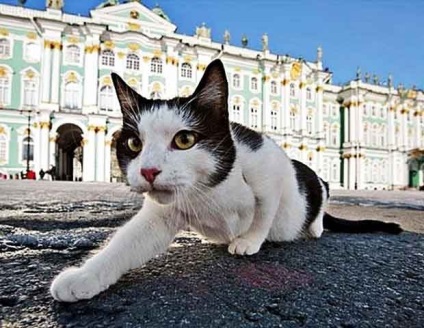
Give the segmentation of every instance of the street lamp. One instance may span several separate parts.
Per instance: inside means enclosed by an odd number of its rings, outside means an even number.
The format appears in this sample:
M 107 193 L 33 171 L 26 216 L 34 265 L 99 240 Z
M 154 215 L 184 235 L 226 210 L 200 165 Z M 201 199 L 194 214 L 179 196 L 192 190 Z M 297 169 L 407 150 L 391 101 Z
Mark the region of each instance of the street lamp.
M 358 185 L 359 167 L 359 160 L 360 156 L 361 146 L 359 141 L 358 140 L 355 144 L 354 148 L 355 150 L 355 180 L 354 189 L 357 190 L 358 190 Z
M 31 131 L 30 133 L 31 118 L 32 110 L 30 109 L 26 110 L 20 110 L 20 114 L 27 113 L 27 138 L 26 161 L 26 178 L 28 178 L 28 173 L 30 170 L 30 149 Z

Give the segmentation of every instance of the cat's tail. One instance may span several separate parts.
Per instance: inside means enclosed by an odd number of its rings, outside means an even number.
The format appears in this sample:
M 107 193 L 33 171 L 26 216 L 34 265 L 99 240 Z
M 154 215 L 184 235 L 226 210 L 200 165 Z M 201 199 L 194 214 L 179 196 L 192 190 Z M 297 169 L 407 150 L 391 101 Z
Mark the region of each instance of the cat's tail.
M 400 234 L 403 230 L 398 223 L 387 223 L 379 221 L 369 220 L 365 220 L 355 221 L 347 220 L 335 217 L 325 212 L 323 219 L 324 228 L 335 232 L 356 233 L 360 233 L 383 232 L 393 234 Z

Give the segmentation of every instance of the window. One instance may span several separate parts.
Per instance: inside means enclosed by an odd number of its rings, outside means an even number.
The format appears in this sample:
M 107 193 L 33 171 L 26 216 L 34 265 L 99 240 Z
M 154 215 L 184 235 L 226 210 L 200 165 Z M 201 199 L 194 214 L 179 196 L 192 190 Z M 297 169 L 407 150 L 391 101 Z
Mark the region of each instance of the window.
M 290 113 L 290 127 L 292 131 L 296 130 L 297 126 L 297 116 L 294 110 L 293 109 Z
M 191 79 L 192 77 L 192 66 L 188 63 L 183 63 L 181 67 L 181 77 L 184 78 Z
M 338 146 L 339 142 L 339 136 L 338 125 L 336 124 L 334 124 L 331 129 L 331 146 L 335 146 L 334 147 Z
M 366 159 L 364 163 L 364 182 L 367 183 L 370 181 L 370 164 L 368 159 Z
M 290 85 L 290 95 L 291 97 L 295 97 L 296 96 L 296 92 L 295 85 L 296 84 L 292 83 Z
M 366 124 L 365 122 L 363 131 L 364 135 L 363 136 L 365 145 L 369 145 L 370 141 L 370 130 L 367 123 Z
M 99 102 L 100 104 L 100 109 L 104 111 L 112 111 L 113 109 L 114 92 L 111 86 L 103 86 L 100 90 L 100 98 Z
M 66 56 L 65 54 L 66 62 L 69 64 L 78 64 L 80 63 L 81 55 L 80 49 L 78 46 L 74 45 L 68 45 L 66 49 Z
M 374 118 L 376 115 L 376 108 L 377 107 L 373 106 L 371 108 L 371 114 Z
M 338 113 L 338 109 L 336 105 L 332 105 L 332 116 L 335 117 L 336 117 Z
M 338 165 L 336 161 L 334 161 L 332 162 L 331 173 L 331 180 L 334 181 L 338 181 L 339 179 L 339 172 Z
M 257 129 L 258 127 L 258 107 L 256 106 L 251 106 L 250 111 L 250 127 L 254 129 Z
M 329 181 L 329 177 L 330 177 L 329 173 L 329 169 L 328 158 L 324 158 L 323 160 L 322 171 L 322 177 L 324 181 Z
M 135 54 L 129 54 L 128 56 L 127 54 L 126 64 L 126 68 L 132 70 L 139 70 L 140 68 L 140 61 L 139 57 Z
M 71 109 L 75 109 L 79 108 L 80 94 L 80 88 L 78 83 L 74 82 L 68 82 L 65 86 L 65 92 L 64 103 L 65 107 Z
M 386 143 L 386 128 L 384 124 L 381 128 L 380 139 L 380 145 L 381 147 L 385 147 Z
M 367 106 L 365 103 L 363 106 L 363 116 L 367 116 L 368 115 Z
M 312 92 L 310 88 L 307 88 L 306 91 L 306 99 L 308 100 L 312 100 Z
M 28 161 L 26 160 L 33 161 L 34 157 L 34 145 L 33 140 L 31 137 L 27 136 L 28 137 L 23 138 L 22 143 L 22 161 Z
M 113 51 L 109 50 L 104 50 L 102 53 L 101 59 L 101 63 L 103 66 L 107 66 L 112 67 L 115 65 L 115 55 Z
M 277 111 L 273 110 L 272 109 L 270 114 L 271 116 L 271 130 L 276 131 L 278 128 L 278 115 Z
M 373 125 L 372 129 L 371 138 L 371 145 L 373 146 L 377 146 L 378 144 L 378 127 L 377 125 Z
M 160 58 L 154 57 L 151 61 L 151 72 L 154 73 L 158 74 L 162 74 L 163 69 L 162 60 Z
M 3 57 L 9 57 L 10 55 L 11 46 L 10 48 L 10 41 L 8 39 L 2 38 L 4 39 L 0 39 L 0 56 Z
M 0 163 L 4 163 L 8 161 L 8 141 L 5 135 L 4 134 L 0 134 Z
M 252 77 L 251 80 L 251 90 L 253 91 L 257 91 L 258 89 L 258 79 L 256 77 Z
M 24 82 L 23 99 L 23 103 L 24 107 L 35 107 L 37 104 L 37 95 L 38 95 L 36 82 L 32 80 L 25 80 Z
M 31 62 L 35 62 L 39 61 L 40 57 L 40 45 L 33 42 L 29 42 L 31 43 L 27 43 L 25 47 L 25 58 L 26 60 Z
M 385 109 L 386 108 L 382 107 L 380 109 L 380 116 L 381 118 L 385 118 Z
M 10 81 L 8 77 L 2 77 L 4 78 L 0 78 L 0 104 L 3 105 L 7 104 L 9 103 L 10 95 Z
M 241 84 L 240 80 L 240 76 L 239 74 L 235 74 L 233 75 L 232 84 L 234 88 L 240 88 Z
M 313 132 L 313 127 L 312 116 L 310 115 L 309 114 L 306 118 L 306 126 L 307 134 L 311 135 Z
M 326 145 L 330 144 L 330 130 L 327 122 L 325 122 L 324 125 L 323 130 L 325 139 L 325 143 Z
M 325 104 L 323 104 L 323 115 L 326 116 L 328 115 L 328 106 Z
M 381 165 L 380 176 L 380 181 L 383 183 L 387 182 L 386 181 L 386 163 L 383 161 Z
M 275 95 L 278 94 L 277 83 L 274 81 L 272 81 L 271 84 L 271 94 Z
M 241 109 L 240 105 L 236 104 L 233 104 L 232 108 L 232 112 L 233 116 L 232 120 L 235 122 L 241 123 Z

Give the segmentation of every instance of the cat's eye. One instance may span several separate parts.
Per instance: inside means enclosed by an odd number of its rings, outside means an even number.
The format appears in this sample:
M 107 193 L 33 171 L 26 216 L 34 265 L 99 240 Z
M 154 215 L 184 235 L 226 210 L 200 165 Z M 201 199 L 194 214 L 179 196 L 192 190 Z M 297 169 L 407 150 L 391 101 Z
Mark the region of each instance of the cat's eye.
M 130 151 L 131 150 L 133 152 L 137 152 L 137 153 L 141 151 L 142 149 L 142 143 L 139 138 L 134 137 L 132 137 L 127 140 L 127 145 Z
M 179 132 L 175 135 L 175 136 L 173 140 L 173 147 L 180 150 L 186 150 L 192 147 L 196 144 L 198 137 L 197 139 L 197 134 L 193 132 L 184 130 Z

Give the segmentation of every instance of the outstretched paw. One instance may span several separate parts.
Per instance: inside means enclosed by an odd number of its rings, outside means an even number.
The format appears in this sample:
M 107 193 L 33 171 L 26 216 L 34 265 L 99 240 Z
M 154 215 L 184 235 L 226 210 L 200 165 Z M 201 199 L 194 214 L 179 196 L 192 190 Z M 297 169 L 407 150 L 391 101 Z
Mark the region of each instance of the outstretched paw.
M 245 255 L 252 255 L 258 252 L 262 244 L 262 241 L 258 241 L 241 237 L 238 237 L 231 242 L 228 248 L 228 252 L 232 254 Z
M 97 276 L 93 273 L 87 270 L 80 268 L 68 268 L 59 274 L 54 280 L 50 288 L 50 291 L 54 299 L 61 302 L 75 302 L 84 299 L 89 299 L 100 293 L 101 291 L 105 290 L 109 286 L 102 286 Z

